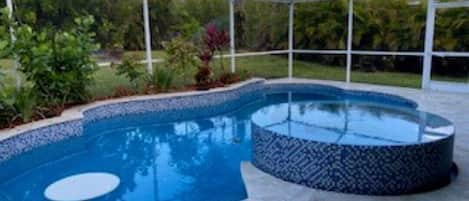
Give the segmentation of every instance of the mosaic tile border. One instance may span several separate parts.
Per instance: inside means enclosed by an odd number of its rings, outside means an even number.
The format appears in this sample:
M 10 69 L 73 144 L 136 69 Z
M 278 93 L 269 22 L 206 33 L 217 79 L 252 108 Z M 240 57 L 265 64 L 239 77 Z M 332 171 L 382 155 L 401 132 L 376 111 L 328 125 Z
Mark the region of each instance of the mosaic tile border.
M 170 121 L 188 118 L 194 118 L 203 116 L 223 113 L 237 108 L 262 97 L 264 93 L 286 90 L 304 91 L 310 93 L 313 91 L 321 91 L 323 92 L 332 91 L 336 94 L 345 95 L 376 97 L 376 101 L 381 101 L 385 99 L 397 104 L 412 107 L 416 107 L 415 103 L 404 98 L 388 94 L 382 94 L 373 92 L 359 91 L 348 91 L 337 87 L 315 84 L 289 83 L 276 84 L 274 83 L 268 83 L 263 79 L 252 79 L 241 83 L 235 84 L 229 87 L 215 89 L 208 91 L 201 91 L 134 97 L 112 100 L 103 101 L 67 110 L 61 117 L 45 120 L 26 125 L 13 129 L 0 131 L 0 162 L 7 160 L 19 154 L 26 152 L 35 148 L 66 139 L 71 137 L 83 135 L 87 128 L 99 123 L 99 120 L 108 119 L 130 115 L 139 115 L 150 112 L 157 112 L 159 115 L 154 115 L 146 116 L 148 118 L 158 118 L 161 120 Z
M 454 134 L 441 140 L 428 143 L 397 146 L 381 146 L 341 145 L 301 139 L 279 134 L 262 128 L 252 122 L 252 136 L 253 146 L 252 155 L 252 164 L 261 170 L 280 179 L 309 187 L 323 190 L 357 194 L 376 195 L 398 195 L 419 192 L 434 188 L 445 184 L 449 182 L 453 158 Z

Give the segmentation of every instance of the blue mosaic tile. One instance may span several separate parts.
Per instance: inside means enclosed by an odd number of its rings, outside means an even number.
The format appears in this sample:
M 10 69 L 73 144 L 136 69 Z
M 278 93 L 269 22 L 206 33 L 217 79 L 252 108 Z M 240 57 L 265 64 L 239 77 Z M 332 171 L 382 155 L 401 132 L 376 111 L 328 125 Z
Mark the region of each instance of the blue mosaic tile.
M 275 133 L 264 129 L 252 123 L 252 139 L 253 143 L 252 162 L 254 166 L 267 173 L 287 181 L 318 189 L 348 193 L 375 195 L 397 195 L 418 192 L 438 186 L 448 182 L 452 164 L 454 135 L 438 141 L 420 144 L 397 146 L 366 146 L 333 144 L 301 139 Z
M 14 156 L 48 144 L 56 142 L 61 141 L 68 138 L 81 135 L 83 132 L 83 125 L 81 120 L 76 120 L 48 126 L 23 133 L 19 134 L 0 143 L 0 162 L 10 159 Z

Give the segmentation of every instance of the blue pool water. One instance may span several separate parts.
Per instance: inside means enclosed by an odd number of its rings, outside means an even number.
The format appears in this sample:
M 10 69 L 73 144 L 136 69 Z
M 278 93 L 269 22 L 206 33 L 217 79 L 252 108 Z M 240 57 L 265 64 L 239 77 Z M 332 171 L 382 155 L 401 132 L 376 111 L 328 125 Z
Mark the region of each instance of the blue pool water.
M 384 104 L 368 102 L 364 99 L 320 94 L 279 93 L 266 95 L 264 99 L 252 103 L 230 113 L 198 119 L 183 120 L 176 122 L 155 122 L 147 118 L 136 126 L 129 121 L 139 120 L 139 116 L 129 116 L 99 121 L 85 130 L 85 135 L 39 148 L 14 158 L 0 165 L 0 175 L 3 179 L 0 184 L 0 200 L 15 201 L 45 201 L 44 191 L 50 184 L 67 176 L 90 172 L 105 172 L 117 175 L 121 181 L 119 187 L 112 193 L 94 200 L 99 201 L 114 201 L 118 200 L 135 201 L 238 201 L 246 198 L 246 194 L 240 173 L 240 162 L 251 160 L 251 117 L 265 125 L 291 136 L 291 130 L 309 130 L 322 131 L 316 136 L 299 136 L 305 138 L 329 142 L 365 144 L 375 145 L 423 142 L 439 138 L 441 127 L 449 126 L 447 121 L 432 115 L 423 115 L 411 108 L 405 108 L 398 105 Z M 403 132 L 397 136 L 388 131 L 394 128 L 400 128 Z M 426 128 L 436 128 L 431 131 L 421 127 Z M 112 124 L 112 129 L 107 128 Z
M 454 133 L 454 128 L 452 123 L 438 116 L 404 108 L 398 108 L 384 105 L 350 101 L 330 100 L 328 101 L 302 101 L 270 105 L 262 108 L 257 112 L 253 114 L 252 120 L 259 126 L 276 133 L 296 138 L 328 143 L 352 145 L 370 145 L 374 146 L 383 145 L 402 145 L 417 144 L 439 140 L 445 138 Z

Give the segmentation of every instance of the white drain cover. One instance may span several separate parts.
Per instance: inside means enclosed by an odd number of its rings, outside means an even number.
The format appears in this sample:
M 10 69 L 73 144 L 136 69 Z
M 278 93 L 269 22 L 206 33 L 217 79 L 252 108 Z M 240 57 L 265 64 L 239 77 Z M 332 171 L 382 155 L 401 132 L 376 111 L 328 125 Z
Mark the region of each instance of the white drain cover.
M 116 176 L 112 174 L 106 173 L 85 173 L 67 177 L 57 181 L 48 186 L 45 191 L 44 194 L 47 199 L 54 201 L 78 201 L 94 199 L 107 194 L 111 192 L 117 188 L 120 183 L 120 179 Z

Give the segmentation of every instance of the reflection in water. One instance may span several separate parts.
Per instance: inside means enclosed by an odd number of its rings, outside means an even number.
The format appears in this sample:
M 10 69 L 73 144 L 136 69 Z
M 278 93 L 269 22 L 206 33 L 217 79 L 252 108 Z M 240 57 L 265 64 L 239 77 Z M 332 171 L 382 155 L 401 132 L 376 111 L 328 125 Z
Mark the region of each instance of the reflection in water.
M 253 121 L 260 126 L 279 134 L 305 139 L 323 142 L 343 144 L 360 145 L 394 145 L 414 143 L 420 143 L 437 140 L 445 137 L 454 133 L 454 128 L 450 122 L 440 117 L 426 113 L 393 106 L 361 101 L 337 100 L 325 100 L 321 101 L 290 101 L 278 104 L 265 106 L 257 112 L 253 114 Z
M 29 200 L 33 201 L 44 200 L 43 191 L 49 184 L 68 175 L 93 171 L 108 172 L 118 175 L 122 182 L 119 188 L 112 193 L 97 200 L 161 201 L 165 200 L 198 201 L 241 200 L 246 198 L 239 170 L 240 162 L 250 160 L 249 120 L 245 119 L 237 120 L 236 113 L 229 116 L 222 116 L 199 120 L 186 121 L 164 124 L 148 125 L 132 128 L 115 129 L 101 134 L 89 134 L 83 144 L 81 152 L 52 163 L 36 168 L 1 185 L 2 191 L 13 200 Z M 239 111 L 240 116 L 246 116 Z M 49 174 L 41 174 L 45 171 Z
M 143 118 L 139 116 L 115 118 L 93 124 L 84 136 L 44 147 L 0 165 L 0 177 L 6 178 L 0 185 L 0 200 L 17 201 L 44 201 L 44 189 L 50 184 L 67 176 L 89 172 L 107 172 L 120 176 L 121 184 L 117 190 L 96 201 L 167 201 L 171 200 L 184 201 L 236 201 L 244 199 L 246 195 L 239 171 L 240 162 L 250 160 L 251 148 L 250 122 L 252 116 L 257 123 L 281 132 L 317 140 L 330 140 L 338 142 L 365 142 L 359 134 L 364 134 L 368 137 L 395 139 L 400 142 L 414 140 L 412 135 L 406 135 L 395 132 L 395 128 L 412 131 L 420 129 L 440 135 L 444 122 L 430 115 L 425 115 L 425 127 L 420 127 L 423 117 L 419 118 L 416 112 L 360 102 L 349 102 L 337 97 L 314 94 L 268 94 L 265 99 L 246 106 L 233 113 L 209 118 L 166 123 L 152 122 L 152 118 Z M 39 167 L 31 164 L 44 164 Z

